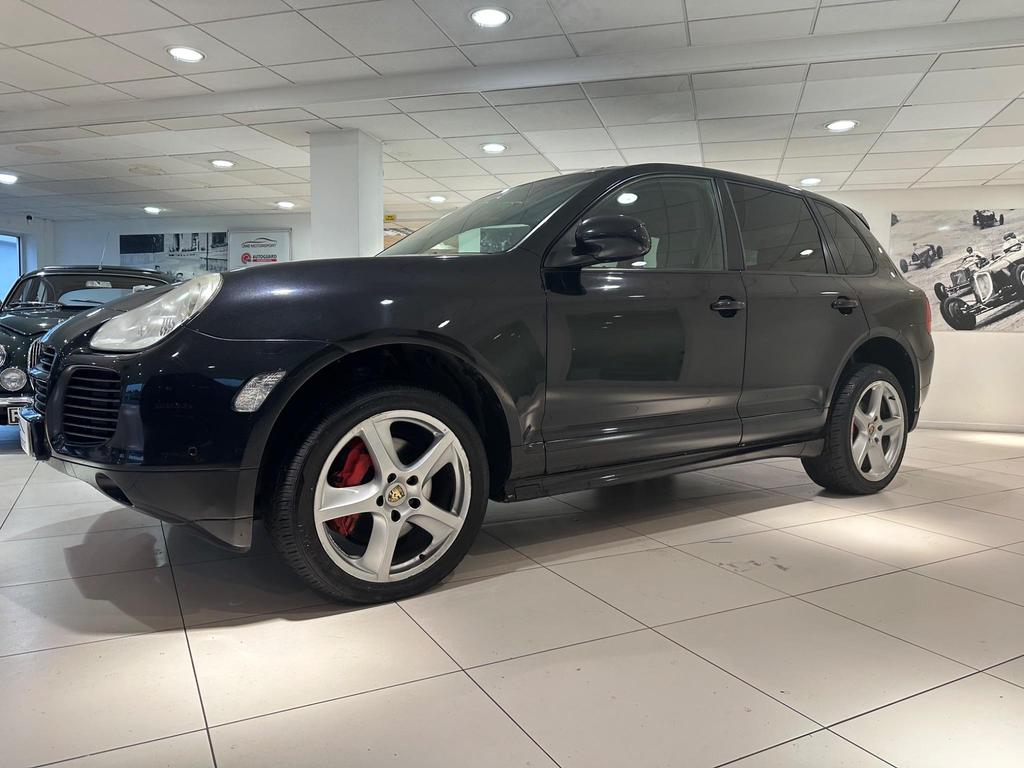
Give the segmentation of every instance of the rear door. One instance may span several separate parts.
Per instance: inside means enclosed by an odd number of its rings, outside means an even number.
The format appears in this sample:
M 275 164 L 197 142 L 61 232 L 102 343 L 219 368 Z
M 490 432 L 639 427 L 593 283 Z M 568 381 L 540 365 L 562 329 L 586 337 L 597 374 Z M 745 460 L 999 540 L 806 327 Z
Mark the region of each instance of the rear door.
M 728 182 L 727 186 L 742 241 L 744 266 L 743 279 L 747 297 L 748 330 L 743 387 L 739 405 L 745 443 L 798 435 L 819 429 L 827 415 L 829 393 L 836 374 L 868 327 L 856 293 L 831 262 L 809 204 L 804 196 L 744 183 Z
M 742 302 L 744 289 L 740 271 L 727 269 L 719 192 L 711 177 L 664 175 L 626 182 L 603 197 L 582 216 L 629 215 L 643 221 L 652 237 L 652 248 L 645 257 L 631 262 L 545 270 L 548 314 L 547 395 L 543 425 L 548 472 L 560 472 L 737 445 L 741 434 L 737 408 L 742 380 L 746 320 L 742 310 L 714 311 L 711 305 L 724 297 Z M 553 248 L 574 248 L 575 223 Z

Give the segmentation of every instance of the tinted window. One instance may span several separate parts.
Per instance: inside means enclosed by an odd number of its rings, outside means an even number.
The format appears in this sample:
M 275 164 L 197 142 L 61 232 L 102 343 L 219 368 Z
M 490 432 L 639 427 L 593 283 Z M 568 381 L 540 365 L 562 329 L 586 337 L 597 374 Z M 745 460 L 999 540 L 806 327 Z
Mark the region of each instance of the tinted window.
M 720 222 L 711 181 L 704 179 L 674 177 L 664 177 L 634 182 L 618 188 L 588 211 L 586 216 L 621 215 L 635 217 L 644 223 L 651 237 L 651 249 L 642 260 L 597 265 L 606 268 L 634 268 L 715 271 L 724 270 L 724 255 L 722 246 Z
M 809 209 L 801 197 L 740 184 L 728 183 L 742 236 L 746 269 L 752 271 L 765 271 L 807 273 L 826 273 L 826 268 L 820 236 Z
M 831 206 L 817 202 L 816 206 L 836 244 L 842 261 L 848 274 L 871 274 L 875 269 L 875 264 L 870 251 L 855 229 L 839 211 Z

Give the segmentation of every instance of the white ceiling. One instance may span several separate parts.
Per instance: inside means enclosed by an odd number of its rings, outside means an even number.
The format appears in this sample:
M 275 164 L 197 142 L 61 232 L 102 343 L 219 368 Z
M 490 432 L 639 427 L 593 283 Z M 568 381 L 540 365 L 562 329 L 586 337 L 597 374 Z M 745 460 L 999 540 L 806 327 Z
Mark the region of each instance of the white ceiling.
M 709 165 L 795 184 L 810 174 L 822 178 L 821 190 L 1024 184 L 1024 44 L 979 49 L 978 32 L 1024 19 L 1020 0 L 497 0 L 514 18 L 500 30 L 482 30 L 467 18 L 479 0 L 0 0 L 0 169 L 19 174 L 19 184 L 0 188 L 0 213 L 27 213 L 55 219 L 136 216 L 146 204 L 184 215 L 270 211 L 278 199 L 309 207 L 309 132 L 358 127 L 385 142 L 385 209 L 404 218 L 425 217 L 515 183 L 582 168 L 654 161 Z M 692 51 L 691 61 L 735 61 L 717 72 L 698 65 L 658 76 L 635 77 L 641 58 L 656 59 L 663 50 L 665 63 L 680 51 Z M 484 90 L 471 85 L 471 72 L 500 72 L 502 86 L 533 85 L 546 69 L 552 85 Z M 795 63 L 759 67 L 771 51 L 781 60 L 815 39 L 827 43 Z M 199 64 L 176 63 L 164 51 L 170 45 L 189 45 L 207 54 Z M 871 41 L 875 54 L 865 59 L 836 54 L 850 40 Z M 839 116 L 860 121 L 852 133 L 831 136 L 822 126 Z M 935 45 L 902 46 L 914 28 L 934 30 Z M 591 61 L 607 76 L 597 81 L 557 72 L 584 72 Z M 506 153 L 490 157 L 479 148 L 487 140 L 507 144 Z M 415 97 L 379 98 L 400 80 Z M 253 94 L 244 111 L 233 111 L 230 103 L 240 91 Z M 215 157 L 236 161 L 230 171 L 215 171 L 208 163 Z M 268 96 L 285 90 L 298 95 L 289 107 Z M 435 193 L 449 198 L 439 206 L 426 201 Z

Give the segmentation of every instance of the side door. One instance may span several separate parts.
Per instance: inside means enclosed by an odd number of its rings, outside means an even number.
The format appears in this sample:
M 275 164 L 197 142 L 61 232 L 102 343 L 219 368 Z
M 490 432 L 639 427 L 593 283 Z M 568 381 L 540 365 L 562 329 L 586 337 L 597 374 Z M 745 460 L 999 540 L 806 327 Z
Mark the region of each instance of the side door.
M 548 315 L 547 390 L 543 428 L 548 473 L 623 463 L 739 444 L 741 432 L 737 406 L 741 387 L 745 338 L 744 288 L 740 272 L 728 268 L 719 192 L 712 178 L 695 175 L 659 175 L 626 181 L 597 201 L 580 219 L 608 215 L 632 216 L 646 224 L 653 246 L 643 259 L 578 268 L 544 268 Z M 548 253 L 548 264 L 557 249 L 574 249 L 577 220 Z M 733 309 L 712 309 L 720 299 L 732 300 Z
M 855 291 L 833 265 L 807 200 L 803 195 L 732 181 L 726 183 L 742 242 L 744 266 L 743 279 L 747 295 L 748 331 L 742 395 L 739 402 L 744 444 L 816 431 L 824 423 L 829 405 L 829 394 L 835 375 L 859 340 L 865 336 L 869 328 Z

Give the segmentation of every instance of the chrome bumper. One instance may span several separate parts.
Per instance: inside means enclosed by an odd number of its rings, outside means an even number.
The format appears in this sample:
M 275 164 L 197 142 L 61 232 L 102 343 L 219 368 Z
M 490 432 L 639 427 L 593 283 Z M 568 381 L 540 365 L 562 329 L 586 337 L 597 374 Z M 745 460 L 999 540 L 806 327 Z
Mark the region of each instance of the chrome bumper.
M 5 407 L 26 406 L 32 404 L 33 400 L 31 396 L 26 396 L 22 396 L 0 397 L 0 407 Z

